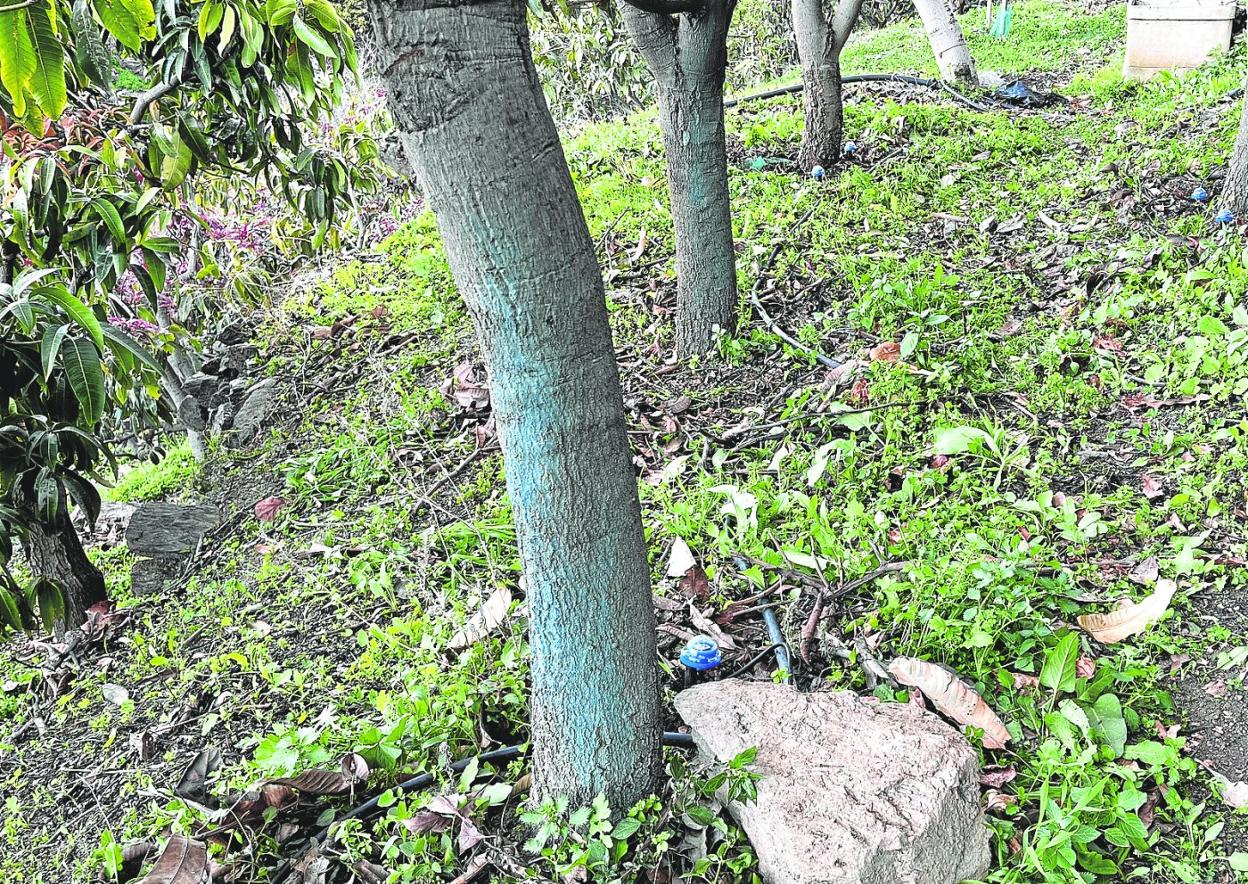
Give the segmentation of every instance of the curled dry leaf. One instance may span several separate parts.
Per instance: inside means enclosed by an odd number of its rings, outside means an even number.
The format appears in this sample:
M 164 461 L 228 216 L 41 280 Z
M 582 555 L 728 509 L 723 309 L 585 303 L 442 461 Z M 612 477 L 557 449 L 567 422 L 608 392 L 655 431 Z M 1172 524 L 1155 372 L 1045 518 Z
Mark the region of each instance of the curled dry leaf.
M 340 767 L 344 777 L 354 785 L 366 780 L 370 771 L 366 760 L 357 753 L 349 753 L 342 758 Z
M 1221 793 L 1222 801 L 1228 806 L 1234 809 L 1240 809 L 1248 806 L 1248 783 L 1241 781 L 1232 781 L 1219 773 L 1214 773 L 1214 778 L 1222 785 Z
M 1090 678 L 1095 674 L 1096 668 L 1096 662 L 1094 658 L 1084 656 L 1080 656 L 1076 663 L 1076 676 L 1079 678 Z
M 989 789 L 985 794 L 985 812 L 1001 811 L 1018 801 L 1014 795 L 1007 794 L 994 789 Z
M 505 621 L 512 599 L 511 589 L 505 587 L 498 587 L 481 607 L 448 642 L 448 650 L 462 650 L 482 640 Z
M 1127 578 L 1133 582 L 1143 585 L 1150 585 L 1158 580 L 1159 576 L 1159 560 L 1154 556 L 1146 559 L 1138 564 L 1130 573 Z
M 209 881 L 207 849 L 204 845 L 181 836 L 172 836 L 150 872 L 140 884 L 205 884 Z
M 1038 688 L 1040 683 L 1038 677 L 1034 675 L 1024 673 L 1012 672 L 1013 684 L 1014 688 L 1019 690 L 1035 688 Z
M 1147 474 L 1142 477 L 1141 484 L 1142 492 L 1147 499 L 1152 500 L 1162 495 L 1163 491 L 1159 481 L 1152 476 Z
M 871 360 L 891 363 L 895 363 L 899 361 L 901 348 L 898 342 L 889 341 L 881 343 L 871 349 L 868 354 Z
M 1017 775 L 1017 770 L 1011 766 L 1009 767 L 992 767 L 986 768 L 981 772 L 980 779 L 980 783 L 985 786 L 998 789 L 1015 779 Z
M 666 573 L 668 577 L 677 578 L 682 577 L 697 563 L 686 541 L 680 537 L 676 537 L 672 544 Z
M 983 744 L 985 748 L 1002 749 L 1011 739 L 1003 723 L 977 692 L 964 683 L 953 673 L 933 663 L 909 657 L 898 657 L 889 664 L 889 673 L 901 684 L 919 689 L 938 710 L 960 724 L 974 726 L 983 730 Z
M 1141 632 L 1165 614 L 1177 589 L 1177 584 L 1172 580 L 1159 580 L 1153 593 L 1137 604 L 1129 603 L 1111 612 L 1082 615 L 1077 618 L 1078 625 L 1095 639 L 1106 644 L 1117 642 Z

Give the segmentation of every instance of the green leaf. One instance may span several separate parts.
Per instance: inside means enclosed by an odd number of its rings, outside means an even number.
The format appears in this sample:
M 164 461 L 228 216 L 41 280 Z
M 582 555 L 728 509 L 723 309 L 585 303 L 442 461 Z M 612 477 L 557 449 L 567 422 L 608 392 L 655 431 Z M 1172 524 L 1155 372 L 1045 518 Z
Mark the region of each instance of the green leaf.
M 92 426 L 98 422 L 103 413 L 105 401 L 105 383 L 97 349 L 92 342 L 79 339 L 66 341 L 63 348 L 65 372 L 71 388 L 80 405 L 82 422 L 87 426 Z
M 124 224 L 118 211 L 108 200 L 102 197 L 96 197 L 90 204 L 92 208 L 106 225 L 114 238 L 119 243 L 126 243 L 126 238 Z
M 639 821 L 632 817 L 628 817 L 619 821 L 615 826 L 611 833 L 611 838 L 622 840 L 627 839 L 640 830 L 641 826 Z
M 1227 859 L 1232 870 L 1239 872 L 1248 872 L 1248 852 L 1237 852 L 1232 854 Z
M 1171 757 L 1171 752 L 1164 744 L 1154 741 L 1144 741 L 1125 748 L 1123 755 L 1129 759 L 1142 761 L 1151 766 L 1164 766 Z
M 276 28 L 291 22 L 297 9 L 297 0 L 266 0 L 265 12 L 270 26 Z
M 970 450 L 975 442 L 986 444 L 991 443 L 991 435 L 982 429 L 970 426 L 963 426 L 942 430 L 937 436 L 934 446 L 934 453 L 947 456 L 965 453 Z
M 69 329 L 68 325 L 63 324 L 55 326 L 47 326 L 42 337 L 40 350 L 43 375 L 45 382 L 49 379 L 55 367 L 57 355 Z
M 58 584 L 46 578 L 39 578 L 30 587 L 30 598 L 37 605 L 44 627 L 50 629 L 55 625 L 64 621 L 66 613 L 66 602 L 64 592 Z
M 80 474 L 68 471 L 61 477 L 70 495 L 86 516 L 89 524 L 93 526 L 98 519 L 102 505 L 101 496 L 93 483 Z
M 36 68 L 30 80 L 30 90 L 43 113 L 50 118 L 59 118 L 63 112 L 67 103 L 64 45 L 58 37 L 53 24 L 54 13 L 48 0 L 40 0 L 23 11 L 35 56 Z
M 1078 634 L 1070 632 L 1049 651 L 1039 677 L 1040 683 L 1054 692 L 1068 692 L 1074 689 L 1076 680 L 1077 664 L 1080 646 Z
M 162 370 L 160 363 L 153 357 L 145 347 L 125 332 L 111 325 L 106 325 L 102 327 L 108 347 L 115 353 L 121 351 L 129 354 L 134 357 L 146 367 L 159 374 Z
M 1116 757 L 1121 756 L 1125 750 L 1128 730 L 1123 714 L 1119 698 L 1112 694 L 1104 694 L 1096 702 L 1088 711 L 1093 728 L 1114 751 Z
M 23 630 L 24 626 L 17 600 L 6 581 L 0 584 L 0 624 L 17 631 Z
M 27 26 L 26 17 L 23 10 L 0 13 L 0 83 L 11 99 L 15 116 L 22 117 L 26 116 L 27 106 L 26 99 L 37 64 L 34 48 Z
M 295 17 L 292 22 L 293 28 L 298 39 L 314 51 L 323 56 L 330 58 L 336 58 L 337 54 L 327 40 L 310 25 L 300 17 Z
M 72 17 L 74 28 L 76 55 L 78 65 L 94 83 L 107 90 L 112 90 L 114 76 L 114 60 L 112 54 L 102 41 L 100 30 L 93 17 L 87 0 L 75 0 L 73 7 Z
M 85 330 L 101 352 L 104 347 L 104 337 L 101 325 L 90 308 L 61 285 L 42 286 L 37 292 L 40 297 L 60 307 L 80 326 Z
M 1198 322 L 1197 328 L 1202 334 L 1214 337 L 1222 337 L 1229 334 L 1230 329 L 1223 321 L 1213 316 L 1204 316 Z
M 95 0 L 94 7 L 105 27 L 118 41 L 128 48 L 136 52 L 142 50 L 143 42 L 155 38 L 155 12 L 151 0 Z

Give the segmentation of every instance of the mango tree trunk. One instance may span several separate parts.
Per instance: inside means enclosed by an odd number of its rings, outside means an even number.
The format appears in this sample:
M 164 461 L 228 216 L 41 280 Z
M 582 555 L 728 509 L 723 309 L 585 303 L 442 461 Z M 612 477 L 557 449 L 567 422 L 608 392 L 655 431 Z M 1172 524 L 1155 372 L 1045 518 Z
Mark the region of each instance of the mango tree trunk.
M 952 6 L 949 0 L 915 0 L 915 6 L 923 22 L 943 80 L 971 86 L 979 85 L 974 61 Z
M 50 579 L 61 587 L 65 596 L 65 621 L 61 624 L 43 623 L 45 629 L 77 628 L 85 622 L 87 608 L 107 598 L 105 581 L 101 573 L 88 558 L 71 521 L 66 517 L 51 525 L 37 523 L 30 525 L 23 541 L 24 548 L 32 574 Z
M 656 80 L 660 127 L 664 142 L 675 238 L 677 281 L 676 352 L 681 358 L 709 352 L 714 346 L 716 328 L 730 333 L 736 328 L 738 297 L 729 190 L 723 100 L 727 60 L 726 39 L 736 0 L 711 0 L 699 10 L 678 15 L 642 10 L 630 5 L 623 7 L 626 23 Z
M 456 283 L 471 310 L 487 366 L 530 608 L 532 667 L 531 715 L 535 788 L 539 796 L 566 795 L 575 807 L 603 792 L 618 812 L 654 791 L 660 768 L 660 728 L 654 618 L 646 551 L 620 387 L 599 267 L 558 136 L 532 63 L 524 0 L 479 0 L 450 4 L 438 0 L 370 1 L 379 58 L 388 86 L 390 104 L 421 189 L 435 211 Z
M 1220 204 L 1221 208 L 1229 210 L 1238 222 L 1248 220 L 1248 91 L 1243 99 L 1238 132 L 1232 154 L 1228 163 Z
M 805 120 L 805 125 L 799 163 L 805 172 L 816 166 L 828 168 L 839 162 L 843 138 L 843 106 L 840 55 L 861 10 L 862 0 L 840 0 L 829 19 L 825 14 L 822 0 L 791 0 L 792 18 L 802 72 Z

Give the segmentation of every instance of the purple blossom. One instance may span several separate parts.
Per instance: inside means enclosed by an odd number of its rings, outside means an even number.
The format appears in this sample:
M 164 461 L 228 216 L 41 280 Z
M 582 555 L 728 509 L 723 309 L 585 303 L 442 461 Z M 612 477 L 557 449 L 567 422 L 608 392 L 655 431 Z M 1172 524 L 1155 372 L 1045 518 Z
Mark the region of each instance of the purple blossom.
M 139 318 L 129 318 L 115 315 L 107 317 L 109 324 L 123 330 L 136 337 L 149 337 L 159 332 L 159 327 L 153 323 Z

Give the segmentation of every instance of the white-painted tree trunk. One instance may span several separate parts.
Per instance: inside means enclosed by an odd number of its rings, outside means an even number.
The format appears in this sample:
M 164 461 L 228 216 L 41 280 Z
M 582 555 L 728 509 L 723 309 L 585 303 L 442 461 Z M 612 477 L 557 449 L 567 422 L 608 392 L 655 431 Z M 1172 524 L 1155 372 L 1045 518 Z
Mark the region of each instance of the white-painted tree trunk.
M 978 85 L 975 63 L 958 22 L 950 0 L 915 0 L 916 9 L 923 22 L 943 80 L 968 85 Z

